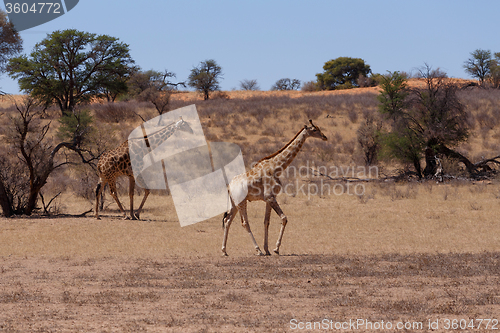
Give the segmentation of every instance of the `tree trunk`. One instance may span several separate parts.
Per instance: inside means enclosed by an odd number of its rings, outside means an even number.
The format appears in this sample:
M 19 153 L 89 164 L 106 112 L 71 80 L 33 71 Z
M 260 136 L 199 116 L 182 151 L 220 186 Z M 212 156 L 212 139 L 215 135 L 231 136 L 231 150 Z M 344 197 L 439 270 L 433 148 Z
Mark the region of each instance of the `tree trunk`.
M 39 194 L 44 185 L 45 185 L 50 174 L 54 170 L 53 166 L 53 162 L 51 161 L 50 165 L 47 166 L 47 169 L 43 170 L 42 174 L 38 176 L 33 180 L 31 181 L 30 190 L 28 197 L 27 204 L 24 210 L 24 214 L 31 215 L 36 208 L 37 203 Z
M 475 174 L 476 170 L 476 166 L 467 158 L 461 154 L 449 148 L 442 144 L 440 144 L 437 149 L 437 152 L 449 158 L 453 158 L 456 159 L 464 164 L 468 172 L 471 176 Z
M 427 147 L 425 150 L 425 158 L 426 164 L 425 168 L 423 172 L 424 177 L 428 177 L 435 174 L 437 169 L 436 156 L 436 155 L 433 148 Z
M 27 204 L 24 211 L 25 215 L 31 215 L 36 208 L 38 197 L 41 190 L 46 183 L 48 178 L 55 168 L 54 165 L 54 156 L 61 148 L 66 147 L 73 150 L 77 150 L 71 144 L 63 142 L 58 144 L 52 151 L 50 155 L 49 159 L 44 169 L 40 171 L 38 175 L 34 174 L 30 174 L 30 192 L 28 198 Z
M 38 190 L 31 188 L 30 191 L 28 198 L 27 204 L 24 210 L 24 214 L 30 216 L 35 209 L 36 207 L 39 190 Z
M 7 192 L 4 185 L 2 181 L 0 179 L 0 205 L 5 216 L 8 217 L 12 216 L 13 214 L 12 204 L 7 194 Z
M 422 177 L 422 172 L 420 162 L 421 161 L 417 158 L 416 157 L 413 161 L 413 164 L 415 168 L 417 175 L 419 178 L 420 180 Z

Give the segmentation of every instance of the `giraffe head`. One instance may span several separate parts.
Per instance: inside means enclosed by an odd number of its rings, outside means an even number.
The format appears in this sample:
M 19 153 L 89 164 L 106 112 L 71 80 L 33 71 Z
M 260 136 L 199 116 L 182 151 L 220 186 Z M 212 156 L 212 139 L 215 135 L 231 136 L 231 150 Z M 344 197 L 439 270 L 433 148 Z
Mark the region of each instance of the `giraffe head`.
M 191 134 L 193 134 L 193 131 L 189 124 L 180 117 L 180 118 L 175 124 L 175 128 L 176 128 L 181 131 L 187 132 Z
M 321 132 L 320 128 L 313 124 L 312 120 L 309 120 L 310 124 L 310 126 L 306 125 L 304 125 L 304 128 L 308 136 L 309 137 L 313 137 L 322 139 L 324 141 L 328 140 L 327 139 L 327 137 Z

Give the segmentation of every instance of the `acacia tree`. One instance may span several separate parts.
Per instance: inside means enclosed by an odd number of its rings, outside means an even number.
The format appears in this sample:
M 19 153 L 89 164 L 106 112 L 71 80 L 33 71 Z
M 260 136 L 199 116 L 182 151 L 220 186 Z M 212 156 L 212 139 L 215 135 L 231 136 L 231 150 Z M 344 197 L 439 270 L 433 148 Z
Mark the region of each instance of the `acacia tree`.
M 491 70 L 492 60 L 491 51 L 487 50 L 478 49 L 470 53 L 471 57 L 465 61 L 464 66 L 466 72 L 473 77 L 478 79 L 483 86 L 487 77 L 491 74 Z
M 7 20 L 7 15 L 4 11 L 0 9 L 0 73 L 3 73 L 5 71 L 5 67 L 9 59 L 22 51 L 22 40 L 18 32 L 14 28 L 13 24 Z M 0 94 L 4 94 L 1 92 L 0 90 Z M 0 191 L 2 190 L 0 187 Z
M 275 82 L 275 83 L 271 88 L 271 90 L 285 91 L 286 90 L 297 90 L 299 89 L 301 85 L 301 81 L 297 79 L 282 78 Z
M 128 79 L 128 75 L 123 75 L 120 73 L 111 74 L 106 76 L 102 81 L 107 83 L 101 85 L 98 89 L 98 93 L 97 96 L 105 97 L 108 102 L 115 102 L 116 98 L 120 95 L 127 93 L 128 89 L 127 83 Z
M 128 81 L 128 84 L 130 95 L 135 97 L 137 100 L 151 102 L 155 107 L 160 116 L 166 111 L 168 111 L 172 91 L 176 89 L 180 85 L 185 87 L 185 83 L 181 82 L 175 83 L 170 81 L 170 78 L 176 78 L 175 74 L 166 70 L 162 72 L 152 70 L 144 71 L 140 71 L 138 70 L 133 73 Z
M 434 70 L 427 65 L 419 71 L 419 75 L 424 81 L 426 85 L 422 88 L 415 88 L 409 89 L 403 76 L 397 72 L 387 76 L 383 81 L 381 95 L 379 96 L 380 106 L 380 112 L 392 121 L 390 130 L 384 137 L 384 143 L 390 154 L 404 162 L 410 162 L 414 165 L 416 173 L 419 178 L 433 174 L 436 168 L 435 155 L 439 154 L 456 159 L 464 163 L 469 173 L 474 174 L 475 166 L 466 158 L 451 148 L 461 142 L 467 140 L 470 130 L 465 107 L 458 98 L 456 93 L 459 87 L 446 78 L 446 74 L 439 70 Z M 425 157 L 426 165 L 423 171 L 420 165 L 421 157 Z
M 201 62 L 197 67 L 193 68 L 188 78 L 188 85 L 194 88 L 202 93 L 204 97 L 204 100 L 208 100 L 210 97 L 210 93 L 215 91 L 220 90 L 219 81 L 222 77 L 222 68 L 212 59 Z
M 111 94 L 126 91 L 125 78 L 130 74 L 133 61 L 129 53 L 129 48 L 127 44 L 119 42 L 117 38 L 69 29 L 52 33 L 35 46 L 29 57 L 23 56 L 10 59 L 7 70 L 12 78 L 18 79 L 20 88 L 34 97 L 44 102 L 46 106 L 56 102 L 63 114 L 68 110 L 74 109 L 76 105 L 89 100 L 95 96 L 101 96 L 106 91 Z
M 383 76 L 381 80 L 381 94 L 377 97 L 380 103 L 379 110 L 383 117 L 391 120 L 390 125 L 390 130 L 383 135 L 381 139 L 383 143 L 386 154 L 403 162 L 412 164 L 420 177 L 421 171 L 420 161 L 423 142 L 412 128 L 413 121 L 406 111 L 409 105 L 407 98 L 409 94 L 409 89 L 407 83 L 407 78 L 399 72 L 394 72 Z
M 324 72 L 316 74 L 318 85 L 322 90 L 345 89 L 356 87 L 358 87 L 358 79 L 360 75 L 368 76 L 371 72 L 370 66 L 366 64 L 363 59 L 346 57 L 340 57 L 329 61 L 323 66 Z

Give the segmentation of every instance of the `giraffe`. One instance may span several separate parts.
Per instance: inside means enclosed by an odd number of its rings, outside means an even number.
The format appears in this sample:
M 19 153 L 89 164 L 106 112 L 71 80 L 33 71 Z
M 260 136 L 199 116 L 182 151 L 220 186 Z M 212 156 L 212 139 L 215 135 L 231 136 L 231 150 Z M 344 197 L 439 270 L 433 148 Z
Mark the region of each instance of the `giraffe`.
M 99 180 L 96 189 L 95 219 L 100 219 L 99 214 L 99 198 L 105 185 L 109 184 L 111 194 L 125 218 L 135 219 L 139 219 L 139 215 L 151 191 L 145 187 L 144 191 L 144 195 L 141 203 L 136 213 L 133 212 L 133 196 L 136 181 L 134 177 L 129 151 L 129 145 L 136 145 L 141 148 L 134 147 L 134 152 L 142 150 L 140 143 L 145 141 L 148 149 L 153 150 L 177 131 L 184 131 L 192 134 L 193 131 L 187 122 L 181 119 L 152 134 L 146 135 L 143 127 L 144 136 L 127 140 L 115 149 L 105 153 L 100 158 L 97 165 L 99 176 Z M 116 187 L 116 179 L 121 176 L 127 176 L 129 179 L 130 216 L 127 216 L 124 209 L 117 196 Z M 143 156 L 150 152 L 145 151 Z M 137 162 L 142 164 L 142 161 Z
M 286 224 L 287 224 L 287 218 L 277 203 L 276 196 L 281 189 L 281 184 L 279 178 L 280 174 L 289 166 L 301 148 L 308 137 L 319 138 L 326 142 L 327 138 L 320 129 L 309 120 L 310 126 L 306 125 L 301 129 L 289 143 L 275 153 L 258 161 L 253 168 L 248 171 L 233 178 L 229 185 L 230 190 L 231 206 L 230 210 L 224 214 L 223 222 L 224 234 L 222 249 L 223 255 L 227 256 L 226 247 L 229 229 L 232 222 L 237 212 L 240 213 L 241 221 L 243 226 L 249 234 L 258 255 L 263 255 L 263 254 L 256 242 L 249 225 L 247 213 L 247 201 L 252 201 L 261 200 L 266 202 L 266 206 L 264 224 L 264 250 L 266 255 L 270 255 L 268 248 L 268 232 L 271 209 L 273 209 L 281 219 L 281 228 L 274 252 L 278 254 Z M 234 203 L 233 198 L 238 197 L 244 197 L 239 193 L 234 193 L 240 189 L 245 188 L 245 181 L 247 191 L 246 195 L 242 201 L 238 204 Z

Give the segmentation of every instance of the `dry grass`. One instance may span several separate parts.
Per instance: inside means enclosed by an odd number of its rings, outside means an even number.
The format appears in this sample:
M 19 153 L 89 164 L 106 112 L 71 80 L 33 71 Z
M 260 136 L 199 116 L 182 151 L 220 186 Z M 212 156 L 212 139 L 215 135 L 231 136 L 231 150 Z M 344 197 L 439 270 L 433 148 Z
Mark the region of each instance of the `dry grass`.
M 363 255 L 397 253 L 403 254 L 465 252 L 475 253 L 500 251 L 500 226 L 496 223 L 500 204 L 498 185 L 459 183 L 441 185 L 431 182 L 420 184 L 367 184 L 363 194 L 368 200 L 363 203 L 353 191 L 361 192 L 361 188 L 344 185 L 344 195 L 334 195 L 342 189 L 324 181 L 324 193 L 308 196 L 301 193 L 301 189 L 306 192 L 312 182 L 300 182 L 295 196 L 280 194 L 278 199 L 289 220 L 281 249 L 284 254 L 350 254 Z M 149 257 L 168 255 L 194 257 L 211 257 L 219 255 L 222 239 L 221 216 L 184 228 L 179 227 L 171 196 L 152 194 L 148 200 L 140 221 L 122 220 L 116 205 L 108 194 L 106 201 L 108 208 L 103 214 L 103 221 L 95 221 L 91 218 L 28 218 L 0 219 L 0 256 L 78 256 L 99 257 L 118 256 Z M 228 243 L 228 254 L 235 256 L 247 256 L 253 253 L 250 239 L 242 227 L 238 226 L 237 220 L 232 227 Z M 249 205 L 249 217 L 253 232 L 260 244 L 263 236 L 264 203 L 256 202 Z M 65 212 L 76 214 L 92 208 L 92 202 L 65 193 Z M 272 214 L 270 231 L 272 243 L 279 233 L 280 221 L 276 214 Z M 128 197 L 125 193 L 120 199 L 128 207 Z M 136 207 L 141 198 L 136 195 Z M 316 181 L 320 189 L 321 185 L 319 177 Z
M 361 318 L 377 321 L 426 321 L 448 318 L 498 318 L 500 311 L 499 267 L 500 253 L 500 194 L 497 181 L 486 183 L 460 181 L 438 184 L 434 182 L 410 183 L 364 183 L 364 193 L 336 195 L 329 193 L 307 196 L 301 189 L 341 186 L 347 192 L 346 183 L 335 183 L 316 177 L 297 177 L 284 178 L 284 185 L 290 184 L 296 195 L 279 195 L 278 200 L 289 219 L 279 256 L 254 258 L 250 238 L 236 220 L 231 229 L 227 248 L 230 258 L 222 258 L 220 249 L 222 241 L 221 216 L 184 228 L 179 227 L 171 196 L 159 193 L 150 196 L 139 221 L 122 220 L 116 205 L 108 194 L 102 220 L 64 216 L 56 218 L 0 218 L 0 331 L 13 332 L 140 332 L 291 332 L 290 320 L 320 321 L 326 318 L 338 321 Z M 181 93 L 173 95 L 171 109 L 196 103 L 205 133 L 210 140 L 234 142 L 241 146 L 247 165 L 279 149 L 310 119 L 322 128 L 330 141 L 308 140 L 293 165 L 353 166 L 360 162 L 354 136 L 363 117 L 376 110 L 377 87 L 338 92 L 227 92 L 229 98 L 203 102 L 196 93 Z M 475 127 L 471 139 L 457 149 L 474 158 L 498 154 L 500 127 L 491 120 L 497 116 L 500 96 L 496 91 L 463 91 L 463 98 L 472 115 L 471 120 Z M 67 170 L 55 175 L 46 188 L 47 195 L 66 189 L 56 203 L 60 213 L 79 214 L 93 207 L 92 193 L 95 179 L 90 171 Z M 120 143 L 141 120 L 135 117 L 127 123 L 113 124 L 120 111 L 118 107 L 108 123 L 99 123 L 98 131 L 110 134 L 110 146 Z M 249 204 L 249 219 L 254 234 L 262 248 L 264 205 L 258 202 Z M 270 241 L 273 246 L 281 224 L 275 213 L 271 215 Z M 134 111 L 146 118 L 156 116 L 154 109 L 136 104 Z M 119 185 L 121 201 L 128 207 L 125 182 Z M 4 114 L 0 119 L 0 125 L 6 126 Z M 380 165 L 386 172 L 390 166 Z
M 120 220 L 115 204 L 111 205 L 100 221 L 89 218 L 0 219 L 0 327 L 7 331 L 64 331 L 109 332 L 113 331 L 194 332 L 291 332 L 290 320 L 320 321 L 325 318 L 338 321 L 361 318 L 377 321 L 426 322 L 432 320 L 471 318 L 495 318 L 500 310 L 499 268 L 500 256 L 500 228 L 497 219 L 500 204 L 497 184 L 459 182 L 443 185 L 429 182 L 421 184 L 367 184 L 364 202 L 354 195 L 292 196 L 280 195 L 278 200 L 289 219 L 280 256 L 255 257 L 248 234 L 235 222 L 230 232 L 228 246 L 229 258 L 220 257 L 222 234 L 220 216 L 185 228 L 179 226 L 170 196 L 151 195 L 141 221 Z M 264 205 L 252 202 L 249 207 L 250 222 L 257 239 L 262 246 Z M 71 196 L 66 211 L 80 212 L 91 205 Z M 276 239 L 279 229 L 279 218 L 273 213 L 270 230 L 271 244 Z
M 497 318 L 500 307 L 498 253 L 483 254 L 343 255 L 302 255 L 298 256 L 194 259 L 178 258 L 143 259 L 87 258 L 23 259 L 10 259 L 1 262 L 0 327 L 5 331 L 49 332 L 53 331 L 90 332 L 290 332 L 292 319 L 302 322 L 332 320 L 339 322 L 360 319 L 389 322 L 421 322 L 426 332 L 428 320 L 441 320 L 441 333 L 444 319 L 483 318 Z

